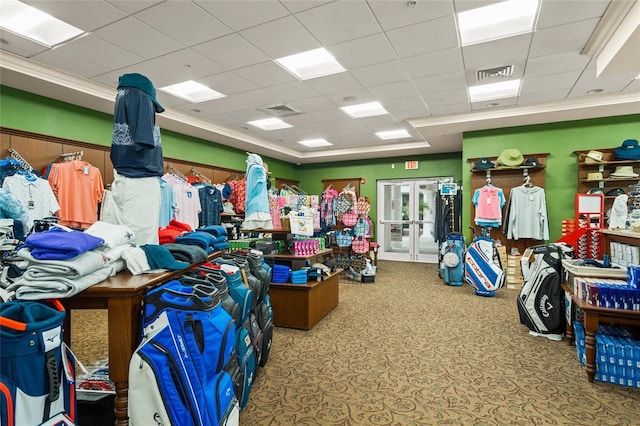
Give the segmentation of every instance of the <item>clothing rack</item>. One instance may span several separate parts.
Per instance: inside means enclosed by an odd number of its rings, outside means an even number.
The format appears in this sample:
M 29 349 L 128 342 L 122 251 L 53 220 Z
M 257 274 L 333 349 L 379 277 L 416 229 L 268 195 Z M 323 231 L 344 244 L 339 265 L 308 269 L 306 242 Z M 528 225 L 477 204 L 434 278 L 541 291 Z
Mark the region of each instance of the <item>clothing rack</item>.
M 81 160 L 83 155 L 83 151 L 76 151 L 78 152 L 65 153 L 61 154 L 61 158 L 62 157 L 64 161 L 70 161 Z
M 16 151 L 13 148 L 9 147 L 8 150 L 12 158 L 19 162 L 20 167 L 24 170 L 30 173 L 31 172 L 33 171 L 33 167 Z
M 211 180 L 193 167 L 191 169 L 191 173 L 192 175 L 197 177 L 203 181 L 208 184 L 211 184 Z
M 187 179 L 185 175 L 179 171 L 169 164 L 167 164 L 167 172 L 173 175 L 186 182 L 187 182 Z

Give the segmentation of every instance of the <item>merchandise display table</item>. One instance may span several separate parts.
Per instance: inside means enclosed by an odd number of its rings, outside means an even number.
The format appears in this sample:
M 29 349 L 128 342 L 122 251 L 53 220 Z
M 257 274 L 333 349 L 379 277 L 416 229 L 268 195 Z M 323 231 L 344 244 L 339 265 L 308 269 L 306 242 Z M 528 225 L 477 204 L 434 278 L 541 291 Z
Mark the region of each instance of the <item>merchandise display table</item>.
M 618 324 L 640 326 L 640 311 L 635 311 L 619 309 L 611 309 L 598 307 L 588 304 L 587 301 L 580 299 L 575 295 L 571 295 L 572 302 L 583 311 L 584 315 L 585 340 L 586 356 L 586 369 L 589 382 L 593 382 L 596 372 L 596 333 L 600 323 L 613 323 Z M 567 335 L 569 344 L 574 344 L 573 339 L 573 326 L 568 319 L 567 326 Z M 564 287 L 565 291 L 569 291 L 568 287 Z
M 176 271 L 153 274 L 132 275 L 126 270 L 99 283 L 72 297 L 60 300 L 67 311 L 64 326 L 66 343 L 70 346 L 72 310 L 77 309 L 108 309 L 108 337 L 109 375 L 116 388 L 116 394 L 114 402 L 114 412 L 116 420 L 116 425 L 128 425 L 128 380 L 129 364 L 134 351 L 140 342 L 140 336 L 142 316 L 142 302 L 146 289 L 164 283 L 181 275 L 183 271 Z M 223 252 L 216 252 L 209 255 L 208 260 L 218 257 Z
M 339 277 L 342 270 L 338 269 L 322 281 L 315 281 L 304 284 L 278 283 L 271 283 L 269 293 L 274 315 L 274 326 L 309 330 L 339 304 Z

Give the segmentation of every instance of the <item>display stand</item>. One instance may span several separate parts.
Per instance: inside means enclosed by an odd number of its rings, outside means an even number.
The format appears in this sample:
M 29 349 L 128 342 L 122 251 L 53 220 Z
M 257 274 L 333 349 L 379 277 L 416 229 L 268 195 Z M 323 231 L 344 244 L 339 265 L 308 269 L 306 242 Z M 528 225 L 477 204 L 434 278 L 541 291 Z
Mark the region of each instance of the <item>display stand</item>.
M 549 153 L 542 153 L 540 154 L 525 154 L 523 158 L 536 157 L 540 165 L 537 167 L 521 166 L 511 167 L 495 167 L 483 170 L 471 170 L 471 189 L 469 192 L 472 198 L 476 190 L 485 185 L 488 178 L 493 185 L 502 189 L 505 197 L 505 205 L 503 211 L 503 217 L 506 212 L 506 208 L 509 204 L 510 190 L 527 182 L 538 187 L 545 188 L 545 175 L 546 159 Z M 491 237 L 495 240 L 500 240 L 507 249 L 508 253 L 514 246 L 522 254 L 528 246 L 543 244 L 543 241 L 532 239 L 521 239 L 517 240 L 507 239 L 501 228 L 493 228 L 491 231 Z M 471 215 L 472 221 L 475 216 L 475 205 L 471 204 Z M 469 158 L 472 168 L 474 162 L 480 160 L 480 158 Z M 497 156 L 489 159 L 495 163 Z

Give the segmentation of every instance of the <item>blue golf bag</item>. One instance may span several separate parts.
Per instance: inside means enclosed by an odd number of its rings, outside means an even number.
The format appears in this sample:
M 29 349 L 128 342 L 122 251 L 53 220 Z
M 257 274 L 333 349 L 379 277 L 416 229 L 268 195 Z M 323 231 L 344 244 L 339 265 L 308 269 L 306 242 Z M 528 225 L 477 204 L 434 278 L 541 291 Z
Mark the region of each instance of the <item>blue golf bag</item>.
M 222 307 L 218 290 L 213 286 L 197 285 L 187 286 L 177 281 L 171 281 L 151 291 L 145 296 L 143 318 L 143 339 L 131 358 L 129 373 L 129 413 L 131 426 L 148 424 L 212 426 L 225 425 L 237 425 L 239 421 L 239 408 L 231 376 L 225 369 L 231 358 L 235 344 L 236 330 L 235 321 Z
M 16 300 L 0 304 L 0 424 L 10 426 L 51 424 L 62 425 L 73 425 L 76 421 L 75 375 L 75 360 L 69 348 L 64 344 L 62 327 L 66 312 L 59 301 L 48 302 Z
M 440 277 L 444 279 L 445 283 L 454 286 L 462 286 L 464 278 L 464 262 L 466 249 L 466 245 L 464 235 L 457 233 L 450 233 L 447 237 L 446 241 L 442 243 L 440 251 Z
M 491 238 L 483 236 L 476 236 L 468 248 L 465 257 L 465 279 L 475 290 L 476 295 L 485 296 L 494 296 L 496 291 L 504 286 L 505 276 L 500 257 L 494 242 Z

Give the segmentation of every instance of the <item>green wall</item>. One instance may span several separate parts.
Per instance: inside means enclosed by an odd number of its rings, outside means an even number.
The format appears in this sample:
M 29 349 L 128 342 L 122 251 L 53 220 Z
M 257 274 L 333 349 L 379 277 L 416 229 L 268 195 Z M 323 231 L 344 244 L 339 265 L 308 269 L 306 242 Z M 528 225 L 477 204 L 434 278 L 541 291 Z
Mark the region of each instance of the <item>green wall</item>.
M 0 126 L 20 130 L 77 141 L 106 146 L 110 146 L 113 127 L 113 116 L 77 106 L 4 86 L 0 86 Z M 161 129 L 164 157 L 238 170 L 246 170 L 246 152 L 209 141 Z M 268 157 L 262 158 L 269 163 L 269 169 L 275 176 L 293 179 L 297 178 L 295 165 Z
M 481 157 L 497 157 L 504 149 L 517 148 L 525 157 L 529 154 L 549 153 L 545 171 L 545 185 L 549 221 L 550 241 L 554 241 L 561 236 L 561 220 L 574 217 L 574 199 L 578 186 L 578 158 L 573 152 L 579 150 L 617 147 L 626 139 L 640 139 L 640 114 L 584 120 L 470 132 L 464 135 L 462 156 L 463 168 L 463 184 L 465 188 L 471 188 L 471 165 L 466 159 Z M 470 209 L 466 206 L 471 206 L 471 191 L 464 191 L 463 224 L 471 224 Z M 464 225 L 462 229 L 466 229 L 468 225 Z

